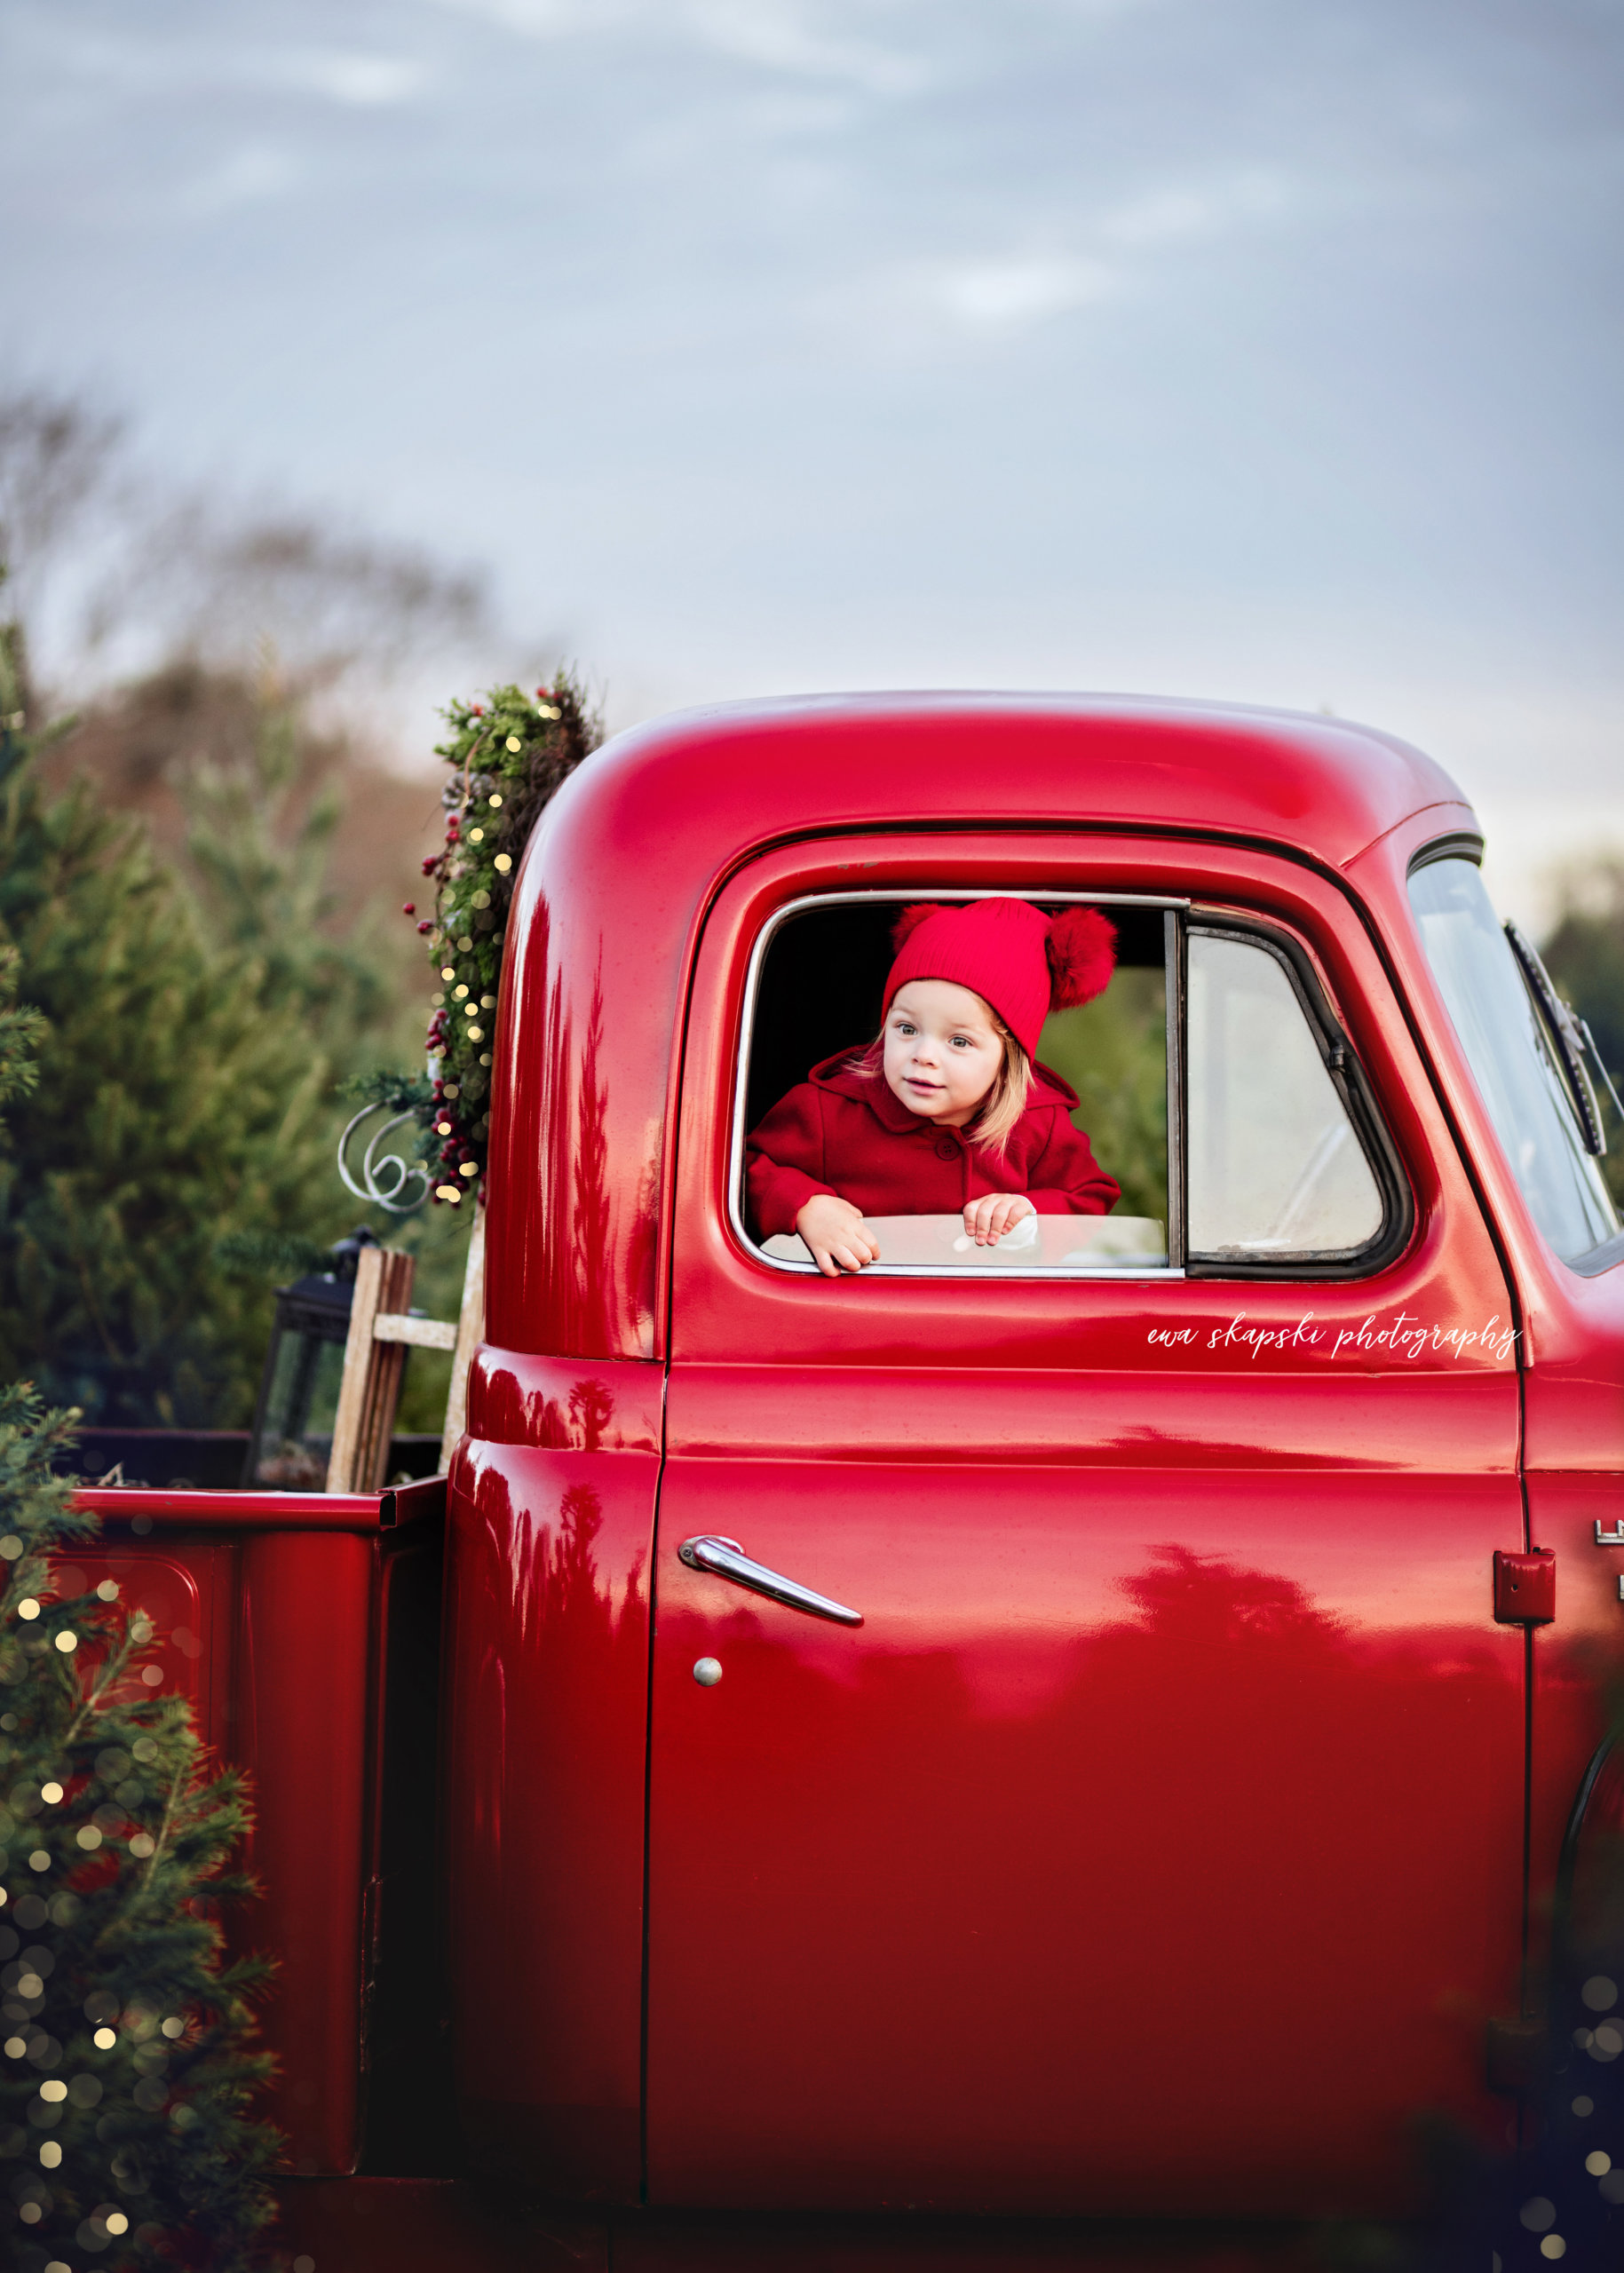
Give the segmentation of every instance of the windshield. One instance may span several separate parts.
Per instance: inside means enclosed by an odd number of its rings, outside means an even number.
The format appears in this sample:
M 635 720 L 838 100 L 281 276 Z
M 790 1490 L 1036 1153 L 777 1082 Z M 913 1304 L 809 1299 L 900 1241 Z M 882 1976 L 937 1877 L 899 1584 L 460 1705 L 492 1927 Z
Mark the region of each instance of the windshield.
M 1620 1231 L 1620 1221 L 1596 1160 L 1586 1152 L 1565 1083 L 1551 1053 L 1542 1024 L 1475 865 L 1453 857 L 1430 863 L 1412 875 L 1408 889 L 1426 953 L 1497 1134 L 1540 1229 L 1557 1254 L 1568 1261 L 1583 1255 Z

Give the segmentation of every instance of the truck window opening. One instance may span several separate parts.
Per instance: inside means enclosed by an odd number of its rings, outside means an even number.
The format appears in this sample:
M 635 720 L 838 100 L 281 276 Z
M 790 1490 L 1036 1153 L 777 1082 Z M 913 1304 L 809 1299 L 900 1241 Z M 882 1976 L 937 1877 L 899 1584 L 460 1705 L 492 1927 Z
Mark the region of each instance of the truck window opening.
M 1202 926 L 1192 930 L 1162 906 L 1101 903 L 1117 931 L 1117 970 L 1101 995 L 1045 1021 L 1036 1058 L 1077 1093 L 1073 1121 L 1122 1194 L 1107 1216 L 1030 1216 L 991 1248 L 975 1247 L 957 1216 L 924 1212 L 869 1216 L 884 1271 L 1136 1274 L 1192 1266 L 1209 1272 L 1345 1270 L 1390 1247 L 1397 1216 L 1326 1056 L 1328 1044 L 1283 955 L 1261 940 Z M 794 909 L 777 923 L 761 956 L 751 1010 L 741 1132 L 748 1134 L 789 1090 L 843 1049 L 861 1047 L 877 1030 L 901 899 L 851 897 Z M 780 1228 L 762 1238 L 740 1219 L 758 1254 L 804 1268 L 812 1259 L 801 1239 Z M 1184 973 L 1185 1028 L 1168 1052 L 1168 958 Z M 1178 1109 L 1169 1113 L 1169 1064 L 1186 1066 Z

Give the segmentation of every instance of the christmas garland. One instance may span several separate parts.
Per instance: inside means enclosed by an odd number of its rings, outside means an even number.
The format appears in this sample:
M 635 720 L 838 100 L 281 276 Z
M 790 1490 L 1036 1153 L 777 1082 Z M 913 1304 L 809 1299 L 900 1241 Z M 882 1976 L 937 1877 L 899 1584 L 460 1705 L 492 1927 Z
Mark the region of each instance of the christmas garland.
M 443 849 L 422 864 L 436 891 L 434 911 L 416 926 L 430 946 L 440 985 L 432 995 L 425 1081 L 383 1075 L 364 1085 L 383 1101 L 416 1112 L 424 1126 L 423 1157 L 434 1165 L 433 1199 L 454 1205 L 478 1190 L 487 1161 L 492 1050 L 509 908 L 524 847 L 542 808 L 601 738 L 601 725 L 568 672 L 529 697 L 511 684 L 492 689 L 483 701 L 451 704 L 444 713 L 452 732 L 436 749 L 452 769 L 441 795 L 448 821 Z M 416 918 L 416 903 L 408 902 L 403 913 Z

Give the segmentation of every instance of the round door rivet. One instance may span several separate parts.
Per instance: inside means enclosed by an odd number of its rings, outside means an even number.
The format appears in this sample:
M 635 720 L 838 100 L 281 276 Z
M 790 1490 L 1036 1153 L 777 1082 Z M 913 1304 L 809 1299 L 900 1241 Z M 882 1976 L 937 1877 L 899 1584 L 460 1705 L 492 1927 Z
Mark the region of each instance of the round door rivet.
M 712 1686 L 719 1683 L 723 1675 L 723 1668 L 720 1661 L 712 1657 L 702 1657 L 694 1663 L 693 1673 L 695 1682 L 703 1686 Z

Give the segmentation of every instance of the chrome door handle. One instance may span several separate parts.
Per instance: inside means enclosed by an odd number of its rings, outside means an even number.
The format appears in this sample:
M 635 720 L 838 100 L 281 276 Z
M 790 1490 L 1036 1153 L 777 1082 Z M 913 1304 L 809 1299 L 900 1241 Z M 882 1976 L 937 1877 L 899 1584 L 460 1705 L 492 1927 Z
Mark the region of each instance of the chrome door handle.
M 1595 1541 L 1597 1547 L 1609 1546 L 1624 1546 L 1624 1517 L 1616 1521 L 1612 1530 L 1604 1532 L 1600 1521 L 1596 1520 L 1594 1525 Z
M 715 1535 L 698 1535 L 682 1542 L 677 1550 L 680 1560 L 692 1568 L 720 1576 L 789 1607 L 847 1626 L 860 1626 L 864 1621 L 860 1612 L 780 1574 L 746 1556 L 738 1541 Z

